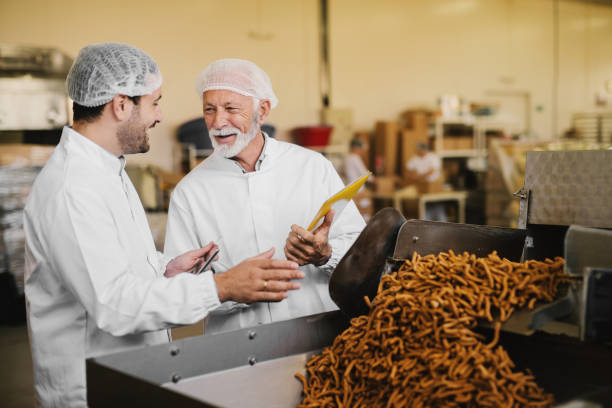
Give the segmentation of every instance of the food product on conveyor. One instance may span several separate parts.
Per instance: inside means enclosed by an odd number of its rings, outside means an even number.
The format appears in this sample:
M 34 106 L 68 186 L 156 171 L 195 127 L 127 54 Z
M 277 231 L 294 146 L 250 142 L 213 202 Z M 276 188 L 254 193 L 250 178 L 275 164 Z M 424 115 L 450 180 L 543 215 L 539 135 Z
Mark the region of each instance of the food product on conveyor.
M 517 263 L 502 259 L 495 252 L 483 259 L 467 253 L 456 255 L 451 251 L 422 257 L 416 254 L 396 271 L 382 277 L 376 298 L 371 302 L 369 314 L 352 319 L 350 327 L 337 337 L 332 346 L 327 347 L 307 363 L 307 377 L 297 374 L 304 387 L 304 397 L 300 407 L 476 407 L 546 407 L 554 403 L 554 398 L 537 385 L 531 372 L 514 370 L 514 364 L 502 346 L 498 345 L 501 323 L 509 318 L 513 311 L 523 308 L 533 309 L 536 302 L 550 302 L 556 298 L 565 282 L 562 258 Z M 490 342 L 474 330 L 479 320 L 495 322 L 494 336 Z

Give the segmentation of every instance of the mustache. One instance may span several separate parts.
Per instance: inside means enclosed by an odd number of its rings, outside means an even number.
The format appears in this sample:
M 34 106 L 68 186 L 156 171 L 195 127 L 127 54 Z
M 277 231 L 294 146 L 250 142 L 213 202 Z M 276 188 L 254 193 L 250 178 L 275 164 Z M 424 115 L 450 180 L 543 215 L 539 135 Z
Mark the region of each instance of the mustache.
M 234 127 L 225 127 L 227 128 L 209 130 L 209 134 L 212 136 L 226 136 L 232 134 L 237 134 L 241 133 L 240 130 Z

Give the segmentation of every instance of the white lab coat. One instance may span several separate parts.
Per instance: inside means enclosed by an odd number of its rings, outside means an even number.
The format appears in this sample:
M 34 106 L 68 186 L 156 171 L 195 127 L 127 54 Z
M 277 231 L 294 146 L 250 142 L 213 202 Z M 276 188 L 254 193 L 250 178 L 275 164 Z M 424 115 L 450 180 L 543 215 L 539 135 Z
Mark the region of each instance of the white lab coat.
M 172 195 L 166 233 L 165 252 L 169 254 L 179 253 L 212 241 L 220 246 L 219 261 L 213 264 L 216 272 L 224 272 L 244 260 L 275 247 L 275 258 L 285 259 L 284 248 L 292 223 L 307 228 L 323 202 L 345 186 L 330 162 L 319 153 L 288 143 L 278 141 L 267 136 L 260 169 L 254 172 L 244 173 L 236 162 L 214 153 L 180 181 Z M 306 275 L 299 290 L 289 292 L 289 298 L 277 303 L 257 303 L 249 306 L 228 301 L 211 314 L 206 329 L 207 334 L 247 327 L 338 309 L 329 296 L 328 283 L 330 273 L 357 237 L 365 224 L 354 203 L 350 202 L 341 214 L 335 218 L 328 238 L 333 252 L 327 264 L 320 267 L 309 265 L 302 267 Z
M 355 181 L 369 172 L 367 168 L 366 168 L 360 155 L 356 153 L 349 153 L 345 159 L 344 164 L 344 169 L 345 181 L 349 184 Z
M 415 171 L 419 175 L 425 174 L 431 170 L 434 170 L 428 177 L 427 175 L 426 181 L 431 182 L 438 180 L 440 176 L 441 165 L 441 161 L 439 157 L 435 154 L 431 152 L 427 152 L 423 157 L 416 155 L 411 158 L 406 164 L 406 168 L 411 171 Z
M 143 208 L 133 186 L 124 170 L 124 158 L 118 158 L 70 128 L 65 127 L 59 144 L 32 187 L 24 212 L 24 225 L 26 237 L 26 263 L 25 286 L 36 395 L 39 403 L 45 407 L 86 407 L 85 358 L 170 340 L 166 329 L 172 324 L 190 324 L 205 318 L 208 310 L 220 304 L 211 273 L 200 275 L 182 274 L 170 279 L 163 277 L 168 258 L 156 251 Z

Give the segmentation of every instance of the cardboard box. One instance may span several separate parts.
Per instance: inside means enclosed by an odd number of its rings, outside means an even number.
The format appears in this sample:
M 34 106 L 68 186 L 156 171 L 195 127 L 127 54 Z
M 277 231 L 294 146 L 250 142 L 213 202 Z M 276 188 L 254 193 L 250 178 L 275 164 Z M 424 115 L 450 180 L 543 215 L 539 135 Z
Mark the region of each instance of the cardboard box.
M 390 194 L 395 192 L 396 176 L 377 176 L 375 179 L 375 192 L 383 194 Z
M 423 194 L 438 193 L 443 191 L 443 181 L 441 177 L 437 180 L 432 182 L 417 182 L 416 184 L 419 194 Z
M 442 139 L 442 146 L 439 150 L 455 150 L 457 149 L 457 145 L 455 141 L 455 137 L 446 137 Z
M 54 151 L 55 146 L 22 144 L 0 144 L 0 166 L 11 165 L 16 165 L 43 166 Z
M 474 140 L 472 136 L 458 136 L 460 137 L 455 137 L 456 149 L 459 150 L 472 149 L 474 148 L 474 144 L 473 142 Z
M 400 121 L 403 128 L 416 131 L 420 131 L 427 132 L 428 126 L 430 121 L 433 116 L 433 112 L 429 110 L 425 109 L 411 109 L 403 112 L 400 116 Z
M 442 139 L 442 150 L 465 150 L 474 148 L 473 141 L 473 136 L 447 136 Z
M 382 160 L 382 175 L 387 176 L 397 175 L 399 127 L 396 121 L 378 121 L 376 123 L 373 141 L 375 164 L 377 160 Z

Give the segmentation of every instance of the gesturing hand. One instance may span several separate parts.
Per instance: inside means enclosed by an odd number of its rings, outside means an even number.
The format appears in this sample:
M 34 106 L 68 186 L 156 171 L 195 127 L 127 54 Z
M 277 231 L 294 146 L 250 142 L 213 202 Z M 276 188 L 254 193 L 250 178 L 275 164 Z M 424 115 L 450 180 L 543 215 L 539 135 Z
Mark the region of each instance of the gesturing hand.
M 165 271 L 164 276 L 171 277 L 183 272 L 196 272 L 205 262 L 208 257 L 219 247 L 211 241 L 210 243 L 203 247 L 202 248 L 190 251 L 176 257 L 168 263 Z
M 214 275 L 220 302 L 231 300 L 242 303 L 250 303 L 260 301 L 280 301 L 286 298 L 289 290 L 295 290 L 300 288 L 300 283 L 290 281 L 294 279 L 300 279 L 304 277 L 304 273 L 297 269 L 298 265 L 294 262 L 271 258 L 274 253 L 274 248 L 247 260 L 225 272 Z
M 296 262 L 300 265 L 313 264 L 319 266 L 325 264 L 329 259 L 331 255 L 331 247 L 328 241 L 328 236 L 334 216 L 334 211 L 330 210 L 326 215 L 323 222 L 318 228 L 311 232 L 295 224 L 291 226 L 291 231 L 288 236 L 284 250 L 287 259 Z

